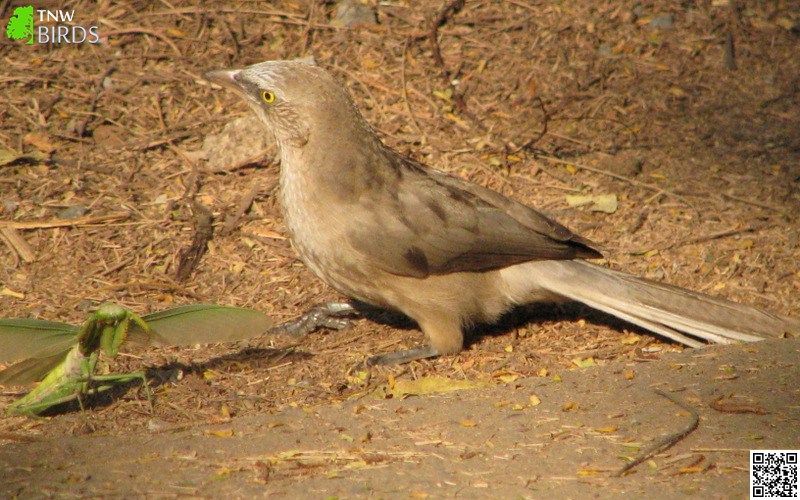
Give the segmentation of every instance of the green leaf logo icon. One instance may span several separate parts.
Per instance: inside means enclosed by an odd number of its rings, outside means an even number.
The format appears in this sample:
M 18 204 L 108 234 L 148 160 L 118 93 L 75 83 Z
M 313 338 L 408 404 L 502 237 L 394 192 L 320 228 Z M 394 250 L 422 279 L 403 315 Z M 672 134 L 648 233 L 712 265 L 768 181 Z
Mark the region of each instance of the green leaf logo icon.
M 21 39 L 28 38 L 27 44 L 34 44 L 34 10 L 32 5 L 14 8 L 13 14 L 8 23 L 6 32 L 9 39 Z

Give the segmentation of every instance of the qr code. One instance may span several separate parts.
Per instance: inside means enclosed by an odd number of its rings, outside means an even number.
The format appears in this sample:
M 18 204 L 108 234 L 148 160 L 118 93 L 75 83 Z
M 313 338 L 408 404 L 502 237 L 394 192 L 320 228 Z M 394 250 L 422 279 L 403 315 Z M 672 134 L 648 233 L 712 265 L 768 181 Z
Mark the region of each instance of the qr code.
M 800 451 L 796 450 L 750 450 L 750 490 L 752 499 L 780 498 L 798 498 L 798 455 Z

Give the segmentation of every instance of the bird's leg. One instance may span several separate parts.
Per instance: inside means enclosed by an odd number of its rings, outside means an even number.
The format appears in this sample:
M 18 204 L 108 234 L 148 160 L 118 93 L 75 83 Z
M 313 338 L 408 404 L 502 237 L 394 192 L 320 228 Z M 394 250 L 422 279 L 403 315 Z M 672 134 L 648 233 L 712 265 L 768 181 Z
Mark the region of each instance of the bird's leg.
M 300 317 L 273 327 L 266 332 L 269 334 L 281 334 L 295 337 L 299 337 L 312 332 L 322 327 L 338 330 L 348 328 L 352 325 L 351 320 L 341 317 L 358 314 L 356 310 L 350 303 L 342 302 L 329 302 L 314 307 Z
M 386 354 L 369 357 L 366 362 L 367 366 L 384 365 L 391 365 L 402 364 L 417 360 L 439 356 L 439 352 L 431 345 L 426 345 Z
M 463 347 L 463 333 L 459 316 L 446 309 L 432 310 L 428 310 L 412 312 L 421 329 L 429 340 L 430 344 L 392 353 L 370 357 L 367 361 L 367 365 L 387 365 L 408 363 L 412 361 L 444 355 L 455 354 L 461 351 Z

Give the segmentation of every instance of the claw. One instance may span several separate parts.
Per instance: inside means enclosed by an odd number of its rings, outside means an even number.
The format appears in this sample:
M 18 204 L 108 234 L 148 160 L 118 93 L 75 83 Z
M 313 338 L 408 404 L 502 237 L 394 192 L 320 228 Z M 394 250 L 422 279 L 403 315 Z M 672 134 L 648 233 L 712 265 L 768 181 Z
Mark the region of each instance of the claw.
M 342 316 L 358 314 L 351 304 L 344 303 L 331 302 L 316 306 L 300 317 L 273 327 L 268 330 L 267 334 L 281 334 L 296 337 L 303 336 L 320 328 L 328 328 L 338 330 L 348 328 L 352 326 L 352 322 L 347 319 L 340 317 Z

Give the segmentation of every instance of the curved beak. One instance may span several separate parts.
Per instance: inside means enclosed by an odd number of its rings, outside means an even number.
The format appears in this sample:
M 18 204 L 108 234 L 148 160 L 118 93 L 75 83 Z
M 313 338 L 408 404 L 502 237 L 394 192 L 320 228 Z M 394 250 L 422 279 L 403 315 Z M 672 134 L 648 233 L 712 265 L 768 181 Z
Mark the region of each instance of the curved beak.
M 204 77 L 209 81 L 230 89 L 241 92 L 241 88 L 237 79 L 237 77 L 241 70 L 214 70 L 204 73 Z

